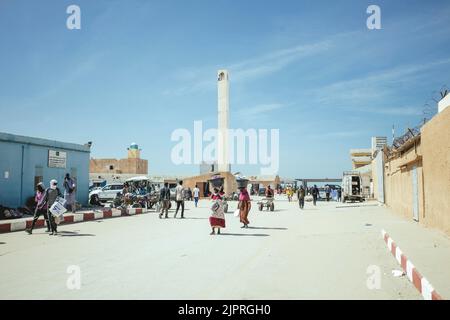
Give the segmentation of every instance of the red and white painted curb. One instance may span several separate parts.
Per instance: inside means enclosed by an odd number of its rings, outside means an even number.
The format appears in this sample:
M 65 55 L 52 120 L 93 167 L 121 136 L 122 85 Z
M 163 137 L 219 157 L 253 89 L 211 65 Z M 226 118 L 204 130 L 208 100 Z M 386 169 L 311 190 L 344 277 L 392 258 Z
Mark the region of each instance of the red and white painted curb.
M 64 215 L 64 220 L 59 224 L 66 224 L 110 218 L 124 216 L 128 216 L 146 213 L 149 211 L 144 208 L 128 208 L 126 209 L 106 209 L 95 211 L 90 211 L 81 213 L 69 214 Z M 0 222 L 0 233 L 5 233 L 17 231 L 23 231 L 31 227 L 33 219 L 34 218 L 30 217 L 25 220 L 21 219 L 22 220 L 8 220 Z M 41 217 L 36 221 L 35 228 L 45 227 L 45 220 Z
M 428 280 L 420 274 L 411 261 L 407 258 L 389 235 L 387 234 L 385 230 L 382 230 L 382 236 L 387 245 L 389 251 L 393 254 L 397 261 L 401 266 L 405 273 L 406 273 L 407 277 L 421 294 L 425 300 L 443 300 L 442 298 L 435 290 Z

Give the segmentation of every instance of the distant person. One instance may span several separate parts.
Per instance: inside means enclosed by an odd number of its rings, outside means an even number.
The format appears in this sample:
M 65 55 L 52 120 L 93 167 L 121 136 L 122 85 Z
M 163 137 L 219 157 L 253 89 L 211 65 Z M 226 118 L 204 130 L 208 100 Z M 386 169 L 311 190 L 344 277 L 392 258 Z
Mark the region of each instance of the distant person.
M 75 198 L 75 188 L 76 186 L 74 180 L 70 177 L 69 173 L 66 173 L 63 185 L 65 191 L 64 192 L 64 198 L 66 201 L 66 207 L 67 209 L 72 211 L 72 213 L 75 213 L 76 209 Z
M 238 207 L 240 211 L 240 222 L 244 225 L 240 228 L 248 228 L 249 221 L 248 219 L 248 215 L 251 209 L 251 202 L 249 194 L 246 188 L 241 186 L 240 190 Z
M 184 212 L 185 204 L 184 205 L 185 197 L 185 188 L 182 186 L 183 182 L 184 181 L 179 181 L 179 183 L 175 190 L 176 196 L 176 203 L 177 205 L 175 215 L 174 213 L 174 218 L 176 218 L 178 211 L 181 205 L 181 217 L 183 220 L 184 216 Z
M 193 190 L 193 194 L 195 206 L 196 208 L 198 205 L 200 190 L 197 186 L 196 184 Z
M 57 235 L 57 227 L 53 214 L 49 211 L 51 207 L 61 195 L 61 193 L 58 187 L 57 188 L 58 182 L 54 179 L 50 181 L 50 187 L 46 189 L 44 196 L 43 201 L 47 206 L 47 213 L 50 224 L 51 232 L 50 236 L 51 235 Z
M 223 207 L 223 201 L 222 203 L 223 198 L 218 188 L 214 188 L 213 193 L 211 196 L 211 200 L 213 201 L 211 209 L 211 215 L 209 219 L 210 224 L 213 231 L 209 234 L 211 235 L 215 235 L 215 230 L 217 227 L 217 234 L 220 234 L 220 230 L 221 228 L 225 228 L 225 217 Z
M 326 197 L 326 201 L 329 202 L 330 198 L 330 196 L 331 190 L 329 185 L 326 185 L 325 190 Z
M 337 190 L 337 201 L 340 202 L 341 202 L 342 190 L 343 189 L 339 188 Z
M 333 188 L 331 191 L 331 198 L 335 201 L 337 201 L 337 192 L 336 188 Z
M 35 198 L 36 206 L 32 223 L 31 228 L 26 230 L 30 234 L 31 234 L 37 221 L 41 215 L 43 215 L 46 223 L 47 229 L 46 233 L 51 231 L 50 222 L 48 218 L 47 210 L 47 206 L 44 201 L 45 192 L 45 188 L 42 182 L 40 182 L 39 184 L 38 182 Z
M 265 192 L 265 197 L 268 198 L 273 198 L 274 196 L 274 192 L 270 185 L 268 185 Z
M 299 205 L 300 209 L 303 209 L 304 207 L 305 200 L 305 196 L 306 192 L 304 187 L 302 186 L 301 185 L 297 192 L 298 202 L 299 200 Z
M 165 218 L 168 218 L 168 212 L 170 205 L 170 193 L 169 184 L 167 183 L 165 183 L 163 188 L 160 189 L 161 213 L 160 211 L 159 219 L 160 218 L 162 218 L 163 214 L 165 214 Z
M 289 202 L 290 202 L 292 197 L 291 194 L 291 188 L 288 186 L 287 185 L 285 192 L 287 196 Z
M 311 190 L 311 194 L 313 197 L 313 205 L 316 206 L 317 198 L 318 200 L 319 191 L 316 185 L 314 185 Z

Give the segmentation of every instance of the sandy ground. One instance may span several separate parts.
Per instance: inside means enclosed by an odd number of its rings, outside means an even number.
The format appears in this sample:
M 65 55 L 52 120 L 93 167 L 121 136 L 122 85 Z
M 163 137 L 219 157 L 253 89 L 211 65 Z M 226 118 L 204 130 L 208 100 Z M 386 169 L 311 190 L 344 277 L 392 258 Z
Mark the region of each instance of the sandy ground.
M 300 211 L 297 203 L 280 199 L 275 202 L 275 212 L 259 212 L 254 204 L 249 216 L 250 228 L 242 230 L 238 219 L 231 213 L 226 215 L 227 226 L 222 235 L 210 236 L 209 219 L 209 201 L 201 201 L 197 209 L 191 201 L 186 203 L 185 219 L 173 219 L 174 210 L 170 210 L 170 219 L 159 219 L 155 213 L 101 220 L 61 226 L 59 236 L 50 236 L 40 228 L 32 235 L 21 232 L 0 235 L 0 299 L 421 299 L 420 295 L 406 277 L 392 277 L 391 270 L 400 268 L 380 237 L 382 227 L 396 240 L 395 228 L 403 221 L 373 203 L 342 208 L 342 204 L 319 202 L 317 208 L 307 202 L 305 210 Z M 81 289 L 68 289 L 67 282 L 72 277 L 67 271 L 70 266 L 78 266 L 81 274 Z M 367 271 L 370 265 L 381 271 L 380 289 L 369 289 L 366 282 L 370 276 Z M 230 202 L 230 212 L 236 208 L 237 202 Z M 407 255 L 408 245 L 399 244 Z

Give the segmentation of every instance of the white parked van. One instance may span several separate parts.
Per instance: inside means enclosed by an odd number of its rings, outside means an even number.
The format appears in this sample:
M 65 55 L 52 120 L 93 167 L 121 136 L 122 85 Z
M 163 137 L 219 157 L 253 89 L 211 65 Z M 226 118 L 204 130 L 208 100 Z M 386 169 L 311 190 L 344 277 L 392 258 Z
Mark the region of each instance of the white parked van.
M 364 201 L 362 181 L 362 177 L 358 171 L 346 171 L 343 173 L 342 186 L 342 202 L 350 201 L 354 202 L 355 201 L 360 201 L 360 202 Z

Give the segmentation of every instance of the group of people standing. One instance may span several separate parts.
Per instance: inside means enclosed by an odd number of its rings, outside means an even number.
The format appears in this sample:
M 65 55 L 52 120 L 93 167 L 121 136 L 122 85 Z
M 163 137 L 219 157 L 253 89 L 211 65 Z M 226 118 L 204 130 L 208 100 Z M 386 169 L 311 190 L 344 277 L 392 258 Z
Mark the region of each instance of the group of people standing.
M 197 207 L 200 191 L 196 185 L 192 192 L 191 190 L 183 187 L 183 181 L 179 181 L 175 189 L 175 193 L 176 209 L 174 216 L 175 219 L 179 211 L 181 208 L 181 219 L 184 219 L 185 203 L 185 199 L 189 200 L 192 199 L 192 194 L 195 202 L 195 207 Z M 163 217 L 168 218 L 168 211 L 170 207 L 171 199 L 171 195 L 169 185 L 168 183 L 165 183 L 163 187 L 160 190 L 160 196 L 161 210 L 159 215 L 159 219 Z
M 221 188 L 214 188 L 210 198 L 212 200 L 211 213 L 209 220 L 212 230 L 211 235 L 218 234 L 220 234 L 220 230 L 225 227 L 225 219 L 223 203 L 225 195 L 223 187 Z M 248 192 L 246 188 L 240 188 L 238 208 L 239 212 L 240 221 L 243 225 L 242 228 L 248 228 L 249 222 L 248 217 L 251 207 L 251 200 Z M 168 218 L 168 213 L 171 201 L 171 195 L 169 185 L 167 182 L 160 190 L 160 203 L 161 207 L 160 211 L 159 218 Z M 183 186 L 183 181 L 179 181 L 175 191 L 176 210 L 175 211 L 174 217 L 175 219 L 181 208 L 181 219 L 185 218 L 184 217 L 185 204 L 184 202 L 187 198 L 186 190 Z M 197 208 L 200 194 L 200 190 L 197 185 L 192 189 L 192 194 L 195 206 Z
M 318 198 L 319 198 L 319 190 L 318 188 L 315 184 L 313 187 L 308 190 L 302 186 L 297 190 L 297 195 L 300 209 L 303 209 L 304 207 L 305 198 L 308 193 L 312 196 L 313 205 L 316 206 Z M 325 191 L 326 201 L 330 201 L 330 195 L 332 195 L 337 201 L 341 201 L 341 196 L 342 192 L 340 188 L 335 189 L 331 189 L 331 187 L 327 185 L 326 184 Z
M 210 234 L 215 236 L 217 228 L 217 234 L 221 234 L 220 233 L 221 228 L 225 228 L 225 216 L 223 206 L 223 202 L 225 194 L 222 188 L 214 188 L 211 197 L 212 202 L 211 211 L 211 215 L 209 220 L 212 230 Z M 248 216 L 251 209 L 251 201 L 249 193 L 245 187 L 241 187 L 239 190 L 239 198 L 238 206 L 240 222 L 243 224 L 241 228 L 248 228 L 249 223 Z
M 42 182 L 38 183 L 36 187 L 35 201 L 36 205 L 33 219 L 31 227 L 25 231 L 31 234 L 40 216 L 44 216 L 47 228 L 46 232 L 48 232 L 52 235 L 57 235 L 57 222 L 50 210 L 51 206 L 63 195 L 58 187 L 58 181 L 53 178 L 50 182 L 50 187 L 46 189 Z M 66 202 L 66 209 L 70 209 L 74 214 L 76 210 L 75 193 L 76 185 L 74 179 L 71 178 L 69 173 L 67 173 L 64 179 L 63 188 L 64 186 L 64 198 Z

